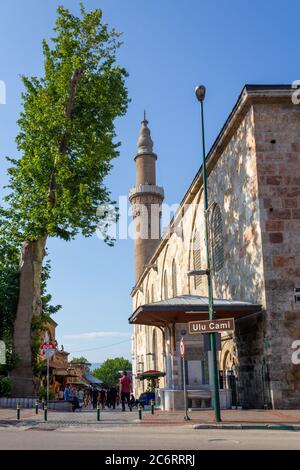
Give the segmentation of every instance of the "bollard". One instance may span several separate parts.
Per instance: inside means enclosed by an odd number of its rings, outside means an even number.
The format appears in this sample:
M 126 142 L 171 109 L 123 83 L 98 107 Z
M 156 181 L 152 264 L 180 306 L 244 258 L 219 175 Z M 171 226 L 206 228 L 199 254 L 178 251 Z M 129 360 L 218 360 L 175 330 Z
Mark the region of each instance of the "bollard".
M 44 411 L 45 407 L 45 402 L 43 398 L 42 403 L 42 408 Z
M 97 421 L 100 421 L 100 405 L 98 402 L 97 407 Z
M 44 404 L 44 421 L 48 421 L 48 406 Z
M 139 418 L 139 420 L 142 420 L 142 407 L 140 403 L 138 406 Z
M 36 401 L 35 406 L 35 412 L 37 416 L 39 412 L 39 403 L 40 402 Z
M 151 400 L 151 414 L 154 415 L 154 408 L 155 404 L 154 400 Z
M 17 404 L 17 420 L 20 420 L 20 405 L 18 401 Z

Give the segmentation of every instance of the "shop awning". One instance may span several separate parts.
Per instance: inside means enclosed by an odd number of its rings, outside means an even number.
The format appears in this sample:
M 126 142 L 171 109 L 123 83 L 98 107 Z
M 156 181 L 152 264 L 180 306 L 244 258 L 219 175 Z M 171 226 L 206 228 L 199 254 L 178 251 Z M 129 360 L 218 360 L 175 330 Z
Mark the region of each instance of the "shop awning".
M 191 321 L 208 320 L 208 297 L 193 295 L 184 295 L 169 299 L 139 306 L 129 319 L 129 323 L 153 326 L 164 326 L 173 323 L 186 323 Z M 216 319 L 231 318 L 238 319 L 261 311 L 263 307 L 259 304 L 255 304 L 241 301 L 232 301 L 224 299 L 214 299 L 214 310 Z
M 95 385 L 99 385 L 103 384 L 103 381 L 100 380 L 95 377 L 91 374 L 92 373 L 87 372 L 84 374 L 84 378 L 91 384 Z
M 167 374 L 164 372 L 154 370 L 150 370 L 142 373 L 138 374 L 137 378 L 140 380 L 144 380 L 147 379 L 164 377 Z

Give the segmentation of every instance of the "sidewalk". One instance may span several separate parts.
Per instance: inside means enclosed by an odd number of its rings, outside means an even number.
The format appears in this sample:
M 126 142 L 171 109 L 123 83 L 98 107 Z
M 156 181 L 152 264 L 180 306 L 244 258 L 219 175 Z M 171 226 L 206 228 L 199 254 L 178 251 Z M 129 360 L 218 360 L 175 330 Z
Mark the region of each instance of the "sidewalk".
M 216 428 L 227 429 L 285 429 L 300 430 L 300 410 L 222 410 L 221 414 L 222 418 L 222 423 L 215 423 L 213 410 L 195 410 L 189 412 L 190 421 L 184 421 L 184 411 L 164 412 L 156 409 L 154 416 L 149 413 L 145 414 L 143 423 L 147 424 L 168 425 L 185 425 L 190 424 L 196 429 L 212 429 Z
M 59 428 L 72 426 L 70 427 L 116 426 L 118 427 L 126 425 L 150 426 L 182 426 L 187 428 L 202 429 L 238 429 L 291 430 L 300 431 L 300 410 L 222 410 L 222 423 L 215 423 L 213 410 L 194 410 L 189 412 L 190 421 L 184 421 L 184 411 L 166 412 L 156 410 L 153 416 L 149 410 L 145 410 L 142 414 L 142 421 L 139 420 L 137 409 L 131 413 L 129 412 L 123 413 L 119 410 L 111 411 L 109 410 L 101 411 L 101 422 L 97 422 L 96 411 L 85 411 L 77 413 L 65 413 L 54 411 L 48 411 L 48 423 L 44 422 L 43 412 L 40 410 L 38 415 L 35 414 L 35 410 L 25 409 L 21 410 L 21 419 L 17 422 L 16 410 L 0 409 L 0 427 L 7 426 L 44 427 L 48 428 L 52 427 Z

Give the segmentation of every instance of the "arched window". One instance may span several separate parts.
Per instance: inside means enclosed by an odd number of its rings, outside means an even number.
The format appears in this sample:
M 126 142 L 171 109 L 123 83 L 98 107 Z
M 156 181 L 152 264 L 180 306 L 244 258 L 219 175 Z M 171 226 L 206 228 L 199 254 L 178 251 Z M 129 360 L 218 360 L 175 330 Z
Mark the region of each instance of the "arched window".
M 169 298 L 168 289 L 168 285 L 167 272 L 165 269 L 163 282 L 164 298 L 165 300 Z
M 200 234 L 198 230 L 196 229 L 194 234 L 193 243 L 193 267 L 196 271 L 201 269 L 201 260 L 200 239 Z M 199 287 L 201 283 L 202 276 L 195 276 L 194 279 L 195 285 L 195 289 Z
M 178 295 L 177 286 L 177 271 L 175 259 L 173 259 L 172 266 L 172 291 L 173 297 L 176 297 Z
M 151 289 L 151 303 L 153 303 L 155 301 L 154 296 L 154 284 L 152 284 Z
M 224 251 L 223 228 L 223 223 L 221 211 L 219 206 L 215 205 L 212 216 L 212 252 L 214 272 L 218 272 L 223 268 L 224 264 Z

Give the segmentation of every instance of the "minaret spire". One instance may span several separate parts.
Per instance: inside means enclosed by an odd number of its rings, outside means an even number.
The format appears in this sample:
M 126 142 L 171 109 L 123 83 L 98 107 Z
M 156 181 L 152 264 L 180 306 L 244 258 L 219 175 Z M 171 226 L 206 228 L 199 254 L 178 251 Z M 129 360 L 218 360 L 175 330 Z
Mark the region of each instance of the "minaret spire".
M 148 126 L 146 111 L 144 111 L 143 122 L 142 120 L 137 146 L 138 152 L 135 158 L 136 166 L 136 183 L 135 187 L 131 189 L 129 198 L 133 209 L 133 216 L 135 223 L 135 250 L 136 272 L 136 281 L 139 279 L 156 248 L 161 235 L 160 225 L 161 215 L 161 206 L 164 199 L 164 189 L 156 185 L 156 164 L 157 156 L 153 151 L 153 143 L 150 130 Z
M 148 126 L 148 122 L 146 116 L 146 111 L 144 111 L 144 118 L 141 124 L 141 127 L 138 141 L 137 145 L 138 151 L 138 155 L 147 154 L 153 154 L 153 142 L 151 138 L 151 132 Z

